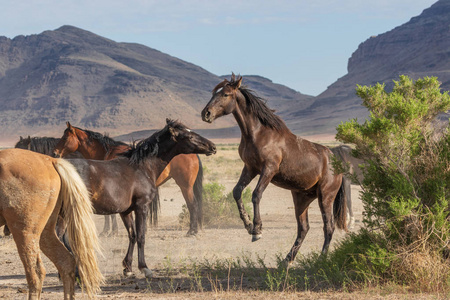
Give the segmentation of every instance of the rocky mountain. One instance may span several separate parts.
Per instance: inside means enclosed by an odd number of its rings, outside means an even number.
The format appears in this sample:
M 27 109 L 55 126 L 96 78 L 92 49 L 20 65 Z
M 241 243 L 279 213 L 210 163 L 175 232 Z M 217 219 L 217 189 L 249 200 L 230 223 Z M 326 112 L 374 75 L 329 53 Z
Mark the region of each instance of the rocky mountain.
M 116 135 L 144 129 L 161 128 L 164 124 L 166 117 L 178 119 L 193 128 L 217 128 L 235 126 L 234 120 L 230 118 L 220 119 L 211 126 L 201 121 L 200 112 L 211 96 L 211 89 L 223 79 L 200 67 L 142 45 L 129 43 L 119 43 L 78 28 L 70 26 L 63 26 L 58 29 L 28 36 L 18 36 L 12 39 L 0 36 L 0 128 L 0 139 L 16 139 L 19 135 L 50 136 L 61 136 L 66 120 L 77 126 Z M 244 76 L 244 83 L 257 91 L 262 91 L 261 95 L 269 100 L 269 105 L 282 111 L 293 104 L 303 107 L 312 97 L 302 94 L 258 76 Z
M 393 80 L 398 80 L 400 75 L 405 74 L 415 79 L 427 76 L 437 76 L 442 85 L 442 90 L 450 90 L 450 0 L 440 0 L 417 16 L 406 23 L 378 36 L 372 36 L 359 45 L 358 49 L 353 53 L 348 62 L 348 73 L 331 85 L 313 101 L 312 105 L 305 109 L 297 109 L 293 107 L 290 114 L 285 115 L 292 130 L 306 133 L 317 131 L 334 133 L 337 125 L 351 118 L 365 119 L 368 114 L 361 101 L 355 94 L 356 85 L 374 85 L 378 82 L 384 82 L 388 91 L 393 87 Z

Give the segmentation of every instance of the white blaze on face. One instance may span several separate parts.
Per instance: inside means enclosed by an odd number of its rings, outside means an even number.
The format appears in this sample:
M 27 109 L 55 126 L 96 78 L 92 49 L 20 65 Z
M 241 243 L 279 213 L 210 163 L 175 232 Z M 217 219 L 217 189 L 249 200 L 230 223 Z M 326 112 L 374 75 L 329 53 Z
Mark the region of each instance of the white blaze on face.
M 223 88 L 222 86 L 221 88 L 219 88 L 216 92 L 216 94 L 220 92 Z

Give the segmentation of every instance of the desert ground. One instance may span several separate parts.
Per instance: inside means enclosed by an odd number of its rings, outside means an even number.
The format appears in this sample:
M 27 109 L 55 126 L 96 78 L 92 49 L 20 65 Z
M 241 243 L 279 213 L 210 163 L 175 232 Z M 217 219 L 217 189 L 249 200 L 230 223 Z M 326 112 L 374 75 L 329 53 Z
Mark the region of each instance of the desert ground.
M 375 299 L 388 298 L 392 299 L 405 298 L 401 295 L 380 296 L 362 293 L 289 293 L 281 292 L 275 293 L 261 292 L 237 288 L 238 292 L 227 292 L 223 289 L 211 288 L 198 292 L 184 286 L 180 269 L 187 265 L 212 263 L 229 259 L 241 258 L 255 260 L 262 259 L 268 267 L 276 267 L 277 257 L 284 258 L 292 245 L 296 236 L 296 225 L 290 192 L 271 185 L 266 189 L 261 202 L 261 211 L 263 223 L 263 238 L 256 242 L 251 242 L 251 237 L 240 222 L 232 225 L 210 228 L 206 227 L 195 237 L 186 237 L 187 228 L 180 227 L 178 219 L 184 200 L 178 187 L 172 179 L 160 188 L 161 210 L 159 216 L 159 227 L 147 230 L 145 248 L 147 265 L 154 271 L 154 277 L 148 282 L 137 268 L 137 249 L 133 260 L 134 276 L 123 277 L 121 263 L 128 245 L 128 238 L 119 217 L 119 237 L 100 237 L 104 255 L 99 257 L 101 270 L 107 280 L 97 298 L 104 299 L 143 299 L 148 298 L 171 299 L 211 299 L 245 299 L 249 298 L 268 299 L 291 299 L 302 297 L 313 299 L 358 299 L 362 297 Z M 9 299 L 27 299 L 27 286 L 23 266 L 18 256 L 15 244 L 11 237 L 0 237 L 0 298 Z M 204 183 L 216 181 L 225 186 L 227 192 L 231 191 L 238 179 L 242 165 L 237 152 L 237 145 L 221 145 L 216 155 L 208 157 L 201 156 L 205 172 Z M 323 243 L 323 225 L 317 201 L 313 201 L 309 210 L 310 230 L 298 255 L 304 255 L 314 251 L 320 251 Z M 42 294 L 42 299 L 62 299 L 62 285 L 57 276 L 56 267 L 42 254 L 47 273 Z M 361 227 L 363 207 L 359 197 L 360 187 L 352 185 L 353 209 L 356 221 L 353 231 Z M 336 229 L 332 243 L 332 247 L 347 234 Z M 103 228 L 104 216 L 94 216 L 98 232 Z M 81 299 L 88 298 L 78 288 L 75 295 Z M 256 184 L 256 179 L 249 185 L 252 189 Z M 421 299 L 420 295 L 412 296 L 407 297 Z

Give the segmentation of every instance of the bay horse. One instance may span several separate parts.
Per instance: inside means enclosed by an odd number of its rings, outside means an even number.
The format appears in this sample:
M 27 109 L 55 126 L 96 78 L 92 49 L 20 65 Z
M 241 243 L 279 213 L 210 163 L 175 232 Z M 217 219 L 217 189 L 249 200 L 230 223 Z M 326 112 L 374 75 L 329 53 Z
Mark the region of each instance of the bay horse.
M 190 214 L 190 227 L 186 235 L 196 235 L 202 226 L 202 210 L 203 170 L 200 158 L 195 154 L 180 154 L 173 158 L 158 178 L 156 182 L 156 187 L 160 186 L 172 178 L 180 188 Z M 130 149 L 130 146 L 122 142 L 116 141 L 106 135 L 73 126 L 67 121 L 67 126 L 62 137 L 54 149 L 54 154 L 64 157 L 69 154 L 78 152 L 82 154 L 84 158 L 88 159 L 109 160 L 115 158 L 122 153 Z M 109 221 L 108 216 L 105 216 L 105 226 L 102 233 L 105 234 L 109 231 Z M 112 232 L 117 234 L 117 223 L 114 216 L 112 219 L 113 228 Z
M 64 288 L 64 299 L 74 299 L 75 265 L 78 264 L 82 285 L 91 299 L 98 290 L 103 279 L 99 270 L 95 251 L 99 251 L 99 246 L 94 223 L 91 218 L 92 207 L 88 190 L 73 166 L 67 161 L 63 159 L 57 159 L 41 154 L 20 149 L 8 149 L 0 151 L 0 226 L 7 225 L 11 232 L 24 267 L 28 284 L 28 299 L 40 299 L 45 272 L 40 253 L 40 249 L 53 262 L 61 275 Z M 73 251 L 73 256 L 59 240 L 55 232 L 57 219 L 60 212 L 66 223 L 70 245 Z
M 256 96 L 252 91 L 242 85 L 242 77 L 232 74 L 230 82 L 226 79 L 217 85 L 212 92 L 212 97 L 201 113 L 203 121 L 211 123 L 216 119 L 224 115 L 233 114 L 241 130 L 241 139 L 238 152 L 245 165 L 238 181 L 232 192 L 238 207 L 241 218 L 248 233 L 252 235 L 252 242 L 260 239 L 262 235 L 262 224 L 259 206 L 262 195 L 270 182 L 280 187 L 291 190 L 294 204 L 297 223 L 297 237 L 293 246 L 285 259 L 288 264 L 293 261 L 309 229 L 308 214 L 308 207 L 313 200 L 318 198 L 319 204 L 323 219 L 325 240 L 321 252 L 325 254 L 328 250 L 336 224 L 340 228 L 346 230 L 345 194 L 342 174 L 334 174 L 330 159 L 331 151 L 326 147 L 298 137 L 291 132 L 281 118 L 274 114 L 260 97 Z M 252 194 L 252 199 L 254 214 L 253 223 L 251 223 L 249 216 L 245 210 L 241 197 L 243 189 L 258 175 L 260 175 L 258 182 Z
M 150 207 L 157 192 L 156 183 L 157 179 L 169 163 L 176 155 L 193 153 L 210 155 L 216 153 L 216 148 L 213 143 L 190 130 L 181 123 L 167 119 L 164 129 L 141 141 L 115 159 L 111 160 L 97 160 L 69 159 L 81 176 L 92 195 L 91 199 L 95 214 L 105 215 L 119 213 L 126 228 L 129 239 L 128 250 L 123 261 L 124 275 L 132 275 L 132 263 L 134 247 L 137 241 L 138 255 L 138 268 L 149 279 L 153 274 L 147 267 L 144 254 L 146 223 Z M 133 211 L 135 216 L 134 225 L 132 215 Z

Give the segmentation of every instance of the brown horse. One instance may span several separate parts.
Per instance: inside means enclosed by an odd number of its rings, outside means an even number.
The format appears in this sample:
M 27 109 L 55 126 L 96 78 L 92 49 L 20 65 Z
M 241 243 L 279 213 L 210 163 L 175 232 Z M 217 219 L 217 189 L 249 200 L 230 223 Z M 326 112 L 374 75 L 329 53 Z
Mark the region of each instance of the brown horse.
M 313 143 L 298 137 L 289 130 L 283 121 L 268 108 L 264 102 L 251 91 L 241 85 L 242 77 L 235 78 L 233 74 L 230 82 L 226 79 L 215 87 L 211 99 L 202 112 L 202 119 L 210 123 L 217 118 L 229 114 L 233 114 L 241 130 L 241 141 L 239 147 L 239 153 L 244 165 L 239 181 L 233 190 L 233 194 L 246 229 L 253 236 L 252 241 L 260 240 L 262 231 L 262 225 L 259 207 L 262 194 L 270 182 L 280 187 L 291 190 L 293 198 L 298 229 L 296 241 L 286 257 L 287 262 L 293 261 L 309 229 L 308 216 L 308 207 L 313 200 L 318 198 L 324 224 L 325 241 L 322 250 L 323 254 L 327 252 L 336 224 L 339 228 L 346 229 L 345 195 L 342 174 L 334 174 L 330 161 L 331 150 L 321 145 Z M 254 212 L 253 225 L 244 207 L 241 198 L 243 189 L 259 174 L 260 176 L 252 197 Z
M 146 277 L 151 277 L 152 273 L 146 264 L 144 254 L 146 223 L 150 208 L 157 192 L 156 181 L 167 165 L 176 155 L 194 153 L 211 155 L 216 152 L 215 144 L 191 131 L 179 122 L 168 120 L 164 129 L 143 140 L 116 159 L 106 161 L 102 160 L 95 160 L 73 159 L 68 160 L 73 164 L 91 193 L 91 199 L 95 213 L 105 215 L 119 213 L 125 225 L 129 239 L 128 251 L 123 261 L 124 275 L 130 275 L 132 271 L 132 263 L 134 247 L 137 241 L 138 251 L 138 266 L 140 271 L 144 273 Z M 132 215 L 133 211 L 135 216 L 134 225 Z
M 187 235 L 197 235 L 199 227 L 202 228 L 202 189 L 203 171 L 200 158 L 194 154 L 181 154 L 173 158 L 156 181 L 157 188 L 172 178 L 173 178 L 181 190 L 190 214 L 190 228 Z M 76 151 L 80 152 L 85 159 L 109 160 L 115 158 L 120 154 L 130 149 L 130 146 L 121 142 L 115 141 L 107 136 L 99 133 L 81 129 L 73 126 L 67 121 L 67 126 L 61 139 L 54 149 L 55 154 L 64 157 Z M 109 230 L 109 221 L 108 216 L 105 216 L 105 225 L 102 234 L 106 234 Z M 112 217 L 113 233 L 117 233 L 117 222 Z
M 9 149 L 0 151 L 0 226 L 8 225 L 18 249 L 19 255 L 24 266 L 29 290 L 29 299 L 40 299 L 45 271 L 40 255 L 40 249 L 54 263 L 61 275 L 64 287 L 64 299 L 74 299 L 75 265 L 78 264 L 82 283 L 90 298 L 98 291 L 103 278 L 99 270 L 95 253 L 99 248 L 94 222 L 91 218 L 92 208 L 88 191 L 82 180 L 72 165 L 65 160 L 52 158 L 48 156 L 20 149 Z M 55 232 L 55 227 L 60 211 L 67 225 L 69 242 L 73 250 L 73 257 L 59 240 Z

